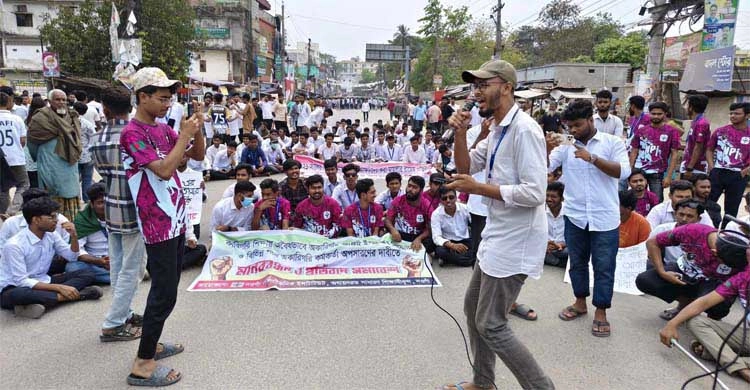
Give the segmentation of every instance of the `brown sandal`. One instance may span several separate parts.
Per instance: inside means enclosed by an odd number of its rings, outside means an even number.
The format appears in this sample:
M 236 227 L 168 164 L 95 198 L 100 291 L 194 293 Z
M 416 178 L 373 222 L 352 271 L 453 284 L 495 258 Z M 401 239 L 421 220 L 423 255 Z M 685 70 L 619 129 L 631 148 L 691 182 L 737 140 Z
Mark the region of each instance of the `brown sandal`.
M 578 318 L 588 313 L 586 312 L 588 311 L 582 311 L 584 312 L 578 311 L 575 307 L 571 306 L 568 306 L 561 312 L 558 315 L 559 318 L 564 321 L 570 321 Z
M 129 341 L 137 339 L 141 337 L 141 327 L 132 327 L 127 324 L 122 325 L 112 329 L 114 331 L 111 333 L 102 333 L 100 336 L 100 342 Z

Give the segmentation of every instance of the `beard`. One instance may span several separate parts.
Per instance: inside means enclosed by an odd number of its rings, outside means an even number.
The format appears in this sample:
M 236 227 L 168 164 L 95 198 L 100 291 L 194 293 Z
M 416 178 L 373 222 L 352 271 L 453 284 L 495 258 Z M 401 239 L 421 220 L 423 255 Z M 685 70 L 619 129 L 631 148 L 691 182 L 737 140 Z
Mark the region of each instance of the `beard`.
M 484 110 L 480 110 L 478 113 L 480 117 L 485 118 L 489 118 L 493 116 L 494 112 L 495 111 L 490 109 L 486 109 Z
M 409 201 L 415 201 L 419 198 L 419 194 L 414 195 L 409 193 L 406 194 L 406 199 Z
M 651 124 L 654 125 L 661 125 L 659 124 L 663 123 L 663 119 L 661 119 L 651 118 Z

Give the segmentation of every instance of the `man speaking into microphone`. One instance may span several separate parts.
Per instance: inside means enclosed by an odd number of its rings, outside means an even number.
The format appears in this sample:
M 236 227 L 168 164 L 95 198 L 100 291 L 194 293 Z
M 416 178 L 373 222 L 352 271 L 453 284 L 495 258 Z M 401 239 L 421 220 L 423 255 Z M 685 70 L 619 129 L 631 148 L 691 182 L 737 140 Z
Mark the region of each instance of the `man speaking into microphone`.
M 544 372 L 528 349 L 515 337 L 506 318 L 527 277 L 540 278 L 546 249 L 547 225 L 544 207 L 547 183 L 546 146 L 542 131 L 537 122 L 514 104 L 514 90 L 517 78 L 515 68 L 507 61 L 493 60 L 483 64 L 478 70 L 464 71 L 462 77 L 464 81 L 473 84 L 474 94 L 482 117 L 491 119 L 492 124 L 480 134 L 476 148 L 468 151 L 466 134 L 471 118 L 470 112 L 464 111 L 453 114 L 448 123 L 455 131 L 454 156 L 458 174 L 446 187 L 460 191 L 483 196 L 489 211 L 477 256 L 477 264 L 467 289 L 464 304 L 474 362 L 473 382 L 447 386 L 443 389 L 489 389 L 495 384 L 495 355 L 499 356 L 524 389 L 554 389 L 554 383 Z M 486 184 L 479 183 L 469 175 L 484 170 L 486 174 Z

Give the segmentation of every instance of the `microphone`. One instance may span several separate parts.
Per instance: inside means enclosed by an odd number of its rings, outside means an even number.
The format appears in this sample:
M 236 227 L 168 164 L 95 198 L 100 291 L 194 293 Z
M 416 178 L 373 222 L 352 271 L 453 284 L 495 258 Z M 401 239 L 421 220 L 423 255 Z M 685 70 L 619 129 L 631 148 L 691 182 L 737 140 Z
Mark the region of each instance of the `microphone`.
M 467 99 L 466 103 L 464 105 L 461 110 L 463 112 L 470 112 L 474 106 L 475 102 Z M 451 139 L 452 138 L 455 131 L 453 128 L 449 128 L 443 135 L 442 138 L 447 141 Z

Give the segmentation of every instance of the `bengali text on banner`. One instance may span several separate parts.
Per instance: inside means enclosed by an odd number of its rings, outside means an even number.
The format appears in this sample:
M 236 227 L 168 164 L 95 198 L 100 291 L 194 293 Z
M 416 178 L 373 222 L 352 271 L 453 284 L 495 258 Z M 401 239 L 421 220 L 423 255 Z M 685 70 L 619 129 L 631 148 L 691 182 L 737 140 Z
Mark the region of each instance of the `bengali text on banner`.
M 359 178 L 384 179 L 387 174 L 391 172 L 397 172 L 406 178 L 417 175 L 427 178 L 434 171 L 430 164 L 407 163 L 401 162 L 377 162 L 373 163 L 355 162 L 360 167 Z M 325 178 L 324 161 L 307 156 L 295 155 L 294 159 L 302 164 L 301 175 L 308 177 L 315 174 L 319 174 Z M 341 169 L 347 163 L 339 163 L 337 168 Z

